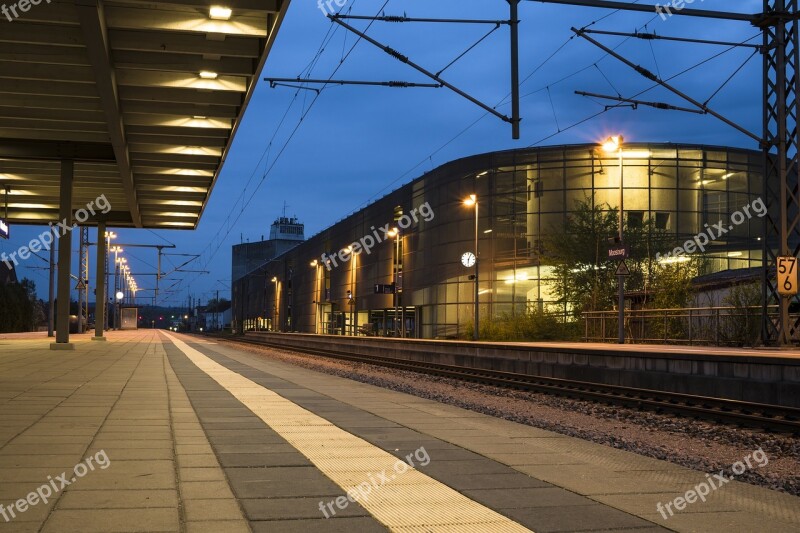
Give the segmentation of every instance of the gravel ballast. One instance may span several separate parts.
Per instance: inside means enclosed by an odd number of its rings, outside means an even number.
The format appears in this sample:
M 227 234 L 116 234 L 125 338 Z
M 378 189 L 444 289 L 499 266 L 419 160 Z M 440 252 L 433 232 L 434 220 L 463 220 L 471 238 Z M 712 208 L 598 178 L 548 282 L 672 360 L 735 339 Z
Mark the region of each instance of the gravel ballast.
M 224 340 L 226 344 L 235 345 L 238 349 L 312 370 L 330 374 L 448 404 L 500 418 L 663 460 L 704 472 L 725 472 L 732 476 L 731 466 L 761 448 L 770 461 L 764 468 L 755 468 L 735 476 L 737 480 L 800 496 L 800 439 L 792 435 L 773 434 L 755 429 L 742 428 L 705 421 L 614 406 L 532 392 L 517 391 L 362 363 L 326 358 L 240 342 Z

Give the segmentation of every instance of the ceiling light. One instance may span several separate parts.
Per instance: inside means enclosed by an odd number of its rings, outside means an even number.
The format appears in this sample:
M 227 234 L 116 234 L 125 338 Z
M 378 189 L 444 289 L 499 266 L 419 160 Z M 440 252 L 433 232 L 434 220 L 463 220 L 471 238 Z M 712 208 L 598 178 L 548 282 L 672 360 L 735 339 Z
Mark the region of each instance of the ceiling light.
M 232 14 L 232 10 L 228 7 L 220 6 L 214 5 L 216 6 L 211 6 L 209 13 L 209 18 L 216 20 L 229 20 Z
M 207 118 L 207 116 L 195 115 L 194 114 L 193 119 L 200 120 L 206 120 Z
M 213 80 L 217 79 L 218 75 L 216 72 L 210 71 L 205 71 L 205 70 L 199 72 L 199 77 L 203 79 L 212 80 Z

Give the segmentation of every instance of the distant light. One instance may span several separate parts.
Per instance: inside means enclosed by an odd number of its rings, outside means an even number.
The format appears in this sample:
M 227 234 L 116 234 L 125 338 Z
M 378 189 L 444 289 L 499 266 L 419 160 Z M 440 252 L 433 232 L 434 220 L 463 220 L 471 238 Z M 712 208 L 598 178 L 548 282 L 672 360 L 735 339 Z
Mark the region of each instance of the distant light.
M 492 229 L 488 229 L 483 232 L 485 234 L 491 233 L 494 230 Z
M 216 72 L 210 71 L 203 71 L 199 72 L 199 77 L 203 79 L 212 80 L 213 80 L 217 79 L 218 75 Z
M 317 260 L 313 260 L 310 264 L 311 267 L 316 267 L 318 266 L 318 262 Z
M 662 264 L 672 264 L 684 262 L 687 262 L 691 260 L 688 256 L 677 256 L 675 257 L 660 258 L 659 263 Z
M 117 293 L 116 291 L 116 296 L 117 300 L 122 300 L 124 297 L 124 293 L 120 291 L 118 291 Z
M 484 171 L 478 174 L 477 175 L 478 178 L 482 177 L 488 174 L 488 170 L 486 171 Z
M 727 255 L 727 257 L 739 257 L 743 255 L 744 254 L 740 251 L 735 251 L 737 252 L 729 252 Z
M 229 20 L 232 14 L 232 10 L 227 7 L 215 5 L 216 6 L 211 6 L 209 13 L 209 18 L 216 20 Z
M 273 277 L 271 280 L 272 282 L 276 282 L 278 281 L 277 277 Z
M 207 120 L 207 116 L 195 115 L 192 118 L 196 120 Z
M 477 202 L 477 198 L 475 194 L 471 194 L 468 198 L 464 200 L 464 204 L 468 206 L 472 206 L 476 204 Z

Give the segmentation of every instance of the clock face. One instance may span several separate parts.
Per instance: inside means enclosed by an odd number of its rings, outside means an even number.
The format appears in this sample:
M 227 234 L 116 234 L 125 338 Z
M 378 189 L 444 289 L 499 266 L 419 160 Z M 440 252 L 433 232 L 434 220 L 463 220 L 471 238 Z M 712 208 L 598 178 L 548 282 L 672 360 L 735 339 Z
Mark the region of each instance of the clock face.
M 466 267 L 471 267 L 475 265 L 476 259 L 475 255 L 471 252 L 467 252 L 462 255 L 461 260 L 462 264 Z

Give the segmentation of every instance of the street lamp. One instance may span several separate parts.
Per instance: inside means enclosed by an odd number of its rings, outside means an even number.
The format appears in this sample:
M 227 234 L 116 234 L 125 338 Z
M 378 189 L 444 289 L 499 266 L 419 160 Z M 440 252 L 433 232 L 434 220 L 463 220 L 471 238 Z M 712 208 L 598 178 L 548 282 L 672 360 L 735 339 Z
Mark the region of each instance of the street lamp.
M 609 137 L 602 146 L 604 152 L 611 154 L 615 153 L 618 155 L 619 177 L 619 219 L 618 224 L 619 228 L 619 245 L 624 247 L 623 236 L 624 199 L 623 194 L 623 147 L 624 139 L 622 135 Z M 618 344 L 625 344 L 624 313 L 625 300 L 624 295 L 624 276 L 618 274 Z
M 471 194 L 468 198 L 464 200 L 464 205 L 470 207 L 474 206 L 475 216 L 474 252 L 475 256 L 474 265 L 474 315 L 474 325 L 473 338 L 475 341 L 479 340 L 479 278 L 478 239 L 479 206 L 476 194 Z
M 109 262 L 111 250 L 111 240 L 117 237 L 116 233 L 112 231 L 106 231 L 105 235 L 107 242 L 106 241 L 105 268 L 106 277 L 105 282 L 104 300 L 103 304 L 104 308 L 104 318 L 105 324 L 102 324 L 105 330 L 111 329 L 108 326 L 110 314 L 108 307 L 108 300 L 110 293 L 110 273 Z
M 345 249 L 352 255 L 350 284 L 350 290 L 348 290 L 349 319 L 350 325 L 350 331 L 352 336 L 357 336 L 357 326 L 358 316 L 356 306 L 357 271 L 357 260 L 359 252 L 355 251 L 352 245 Z
M 118 257 L 118 253 L 122 253 L 123 249 L 117 245 L 114 250 L 115 254 L 115 261 L 114 284 L 114 294 L 118 292 L 121 285 L 121 279 L 122 266 L 128 261 L 122 257 Z M 117 329 L 119 320 L 118 308 L 118 304 L 115 303 L 114 308 L 113 329 Z
M 118 311 L 121 300 L 125 297 L 123 292 L 118 290 L 115 295 L 116 299 L 115 308 L 117 310 L 117 314 L 118 316 Z M 116 318 L 115 320 L 115 325 L 116 323 Z
M 276 276 L 270 280 L 274 283 L 275 289 L 275 295 L 274 299 L 275 299 L 274 307 L 273 320 L 274 320 L 273 329 L 276 331 L 280 331 L 279 324 L 278 291 L 278 284 L 279 280 Z
M 401 262 L 400 255 L 400 232 L 398 228 L 393 228 L 389 231 L 388 236 L 395 239 L 395 248 L 393 258 L 393 279 L 394 287 L 393 294 L 394 316 L 394 324 L 397 325 L 399 310 L 399 298 L 398 294 L 399 280 L 399 270 Z M 405 324 L 401 322 L 400 329 L 400 336 L 404 337 Z M 395 335 L 397 331 L 397 327 L 395 327 Z
M 319 261 L 315 259 L 316 260 L 311 261 L 310 266 L 315 269 L 314 280 L 314 288 L 313 295 L 315 307 L 314 334 L 319 334 L 319 321 L 320 307 L 319 266 L 320 268 Z

